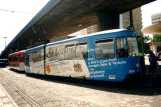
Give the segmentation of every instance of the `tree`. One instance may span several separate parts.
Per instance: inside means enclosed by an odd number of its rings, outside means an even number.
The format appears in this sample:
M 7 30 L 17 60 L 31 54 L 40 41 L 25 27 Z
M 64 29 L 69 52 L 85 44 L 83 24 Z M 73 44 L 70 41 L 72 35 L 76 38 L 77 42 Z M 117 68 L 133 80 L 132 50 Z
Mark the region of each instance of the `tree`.
M 144 43 L 144 53 L 147 53 L 145 54 L 149 53 L 150 48 L 149 43 L 146 42 L 152 40 L 149 36 L 148 34 L 147 36 L 145 36 L 143 37 Z
M 153 34 L 153 38 L 152 41 L 155 42 L 161 42 L 161 34 L 155 34 L 154 36 Z
M 151 40 L 153 39 L 148 36 L 150 35 L 147 35 L 143 36 L 143 39 L 144 43 L 145 43 L 150 40 Z
M 137 36 L 140 38 L 137 38 L 139 50 L 140 53 L 142 53 L 142 52 L 147 54 L 148 53 L 149 53 L 150 48 L 149 43 L 146 42 L 152 39 L 147 35 L 148 36 Z

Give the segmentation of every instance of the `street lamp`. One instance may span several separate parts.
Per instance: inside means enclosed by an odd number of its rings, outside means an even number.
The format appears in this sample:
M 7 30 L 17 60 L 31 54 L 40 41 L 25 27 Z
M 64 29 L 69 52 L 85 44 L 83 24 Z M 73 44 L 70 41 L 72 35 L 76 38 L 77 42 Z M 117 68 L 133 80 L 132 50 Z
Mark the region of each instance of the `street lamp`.
M 6 47 L 6 38 L 8 37 L 3 37 L 5 40 L 5 49 Z

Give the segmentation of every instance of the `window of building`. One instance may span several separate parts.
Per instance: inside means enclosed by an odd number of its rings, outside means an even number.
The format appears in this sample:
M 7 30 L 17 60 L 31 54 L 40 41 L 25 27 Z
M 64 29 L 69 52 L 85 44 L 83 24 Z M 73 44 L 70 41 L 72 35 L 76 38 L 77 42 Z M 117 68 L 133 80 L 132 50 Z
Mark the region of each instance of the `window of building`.
M 109 39 L 105 39 L 97 40 L 95 43 L 95 57 L 98 58 L 113 58 L 114 56 L 114 39 L 112 38 L 107 38 Z

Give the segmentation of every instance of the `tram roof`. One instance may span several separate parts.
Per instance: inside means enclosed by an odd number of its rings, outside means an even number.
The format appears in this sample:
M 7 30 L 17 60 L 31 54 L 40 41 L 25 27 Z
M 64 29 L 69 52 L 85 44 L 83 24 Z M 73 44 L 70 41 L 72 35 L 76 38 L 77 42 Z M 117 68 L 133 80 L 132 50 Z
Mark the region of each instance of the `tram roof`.
M 55 44 L 68 41 L 71 40 L 77 39 L 85 37 L 93 36 L 105 34 L 116 33 L 123 32 L 124 31 L 131 32 L 129 30 L 125 29 L 114 29 L 112 30 L 108 30 L 94 33 L 82 36 L 75 37 L 73 38 L 67 39 L 60 41 L 49 43 L 46 45 L 50 45 L 54 43 Z
M 72 40 L 81 38 L 86 37 L 98 35 L 106 34 L 117 33 L 122 32 L 126 31 L 124 32 L 128 31 L 126 32 L 132 32 L 127 29 L 114 29 L 112 30 L 108 30 L 94 33 L 82 36 L 75 37 L 73 38 L 67 39 L 60 41 L 49 43 L 46 44 L 49 45 L 56 44 L 60 43 Z M 26 52 L 29 53 L 27 52 L 32 52 L 33 50 L 37 50 L 43 47 L 44 47 L 45 44 L 43 44 L 41 45 L 27 49 Z
M 9 54 L 9 56 L 12 55 L 22 54 L 26 51 L 24 50 L 23 50 Z
M 48 40 L 52 38 L 54 37 L 52 36 L 63 36 L 74 32 L 97 23 L 98 16 L 97 18 L 96 16 L 96 12 L 103 11 L 116 11 L 120 13 L 122 13 L 141 6 L 145 4 L 149 3 L 156 0 L 106 0 L 85 0 L 81 1 L 73 0 L 50 0 L 31 20 L 15 37 L 7 46 L 3 52 L 2 50 L 2 55 L 8 54 L 13 45 L 19 44 L 19 48 L 21 49 L 25 49 L 29 44 L 28 40 L 29 36 L 32 37 L 38 38 L 35 37 L 39 36 L 42 40 Z M 83 26 L 78 26 L 79 24 L 83 24 Z M 22 41 L 24 42 L 22 44 L 21 40 Z

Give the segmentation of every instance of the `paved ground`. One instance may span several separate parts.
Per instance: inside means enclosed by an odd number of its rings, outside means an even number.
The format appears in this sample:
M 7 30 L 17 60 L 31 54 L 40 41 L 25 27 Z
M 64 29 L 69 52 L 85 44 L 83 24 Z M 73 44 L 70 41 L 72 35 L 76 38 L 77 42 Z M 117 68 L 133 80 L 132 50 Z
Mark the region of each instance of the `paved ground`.
M 17 105 L 6 91 L 0 83 L 0 107 L 19 107 Z
M 115 83 L 101 82 L 86 81 L 84 82 L 77 80 L 71 80 L 64 78 L 58 78 L 54 77 L 50 78 L 46 78 L 38 76 L 26 76 L 25 74 L 11 71 L 6 68 L 0 68 L 0 83 L 5 89 L 19 107 L 161 107 L 161 86 L 159 85 L 161 80 L 161 75 L 157 75 L 157 77 L 153 78 L 150 74 L 141 78 L 140 84 L 135 87 L 126 89 L 127 88 L 122 87 L 122 84 Z

